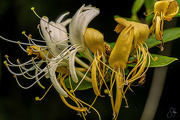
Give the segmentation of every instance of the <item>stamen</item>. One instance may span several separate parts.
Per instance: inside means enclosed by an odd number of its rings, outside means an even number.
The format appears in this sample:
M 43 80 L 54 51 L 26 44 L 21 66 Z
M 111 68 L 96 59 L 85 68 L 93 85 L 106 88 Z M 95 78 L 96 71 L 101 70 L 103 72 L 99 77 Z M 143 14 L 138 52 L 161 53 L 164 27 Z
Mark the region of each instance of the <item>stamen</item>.
M 31 9 L 36 16 L 41 20 L 42 20 L 52 26 L 60 30 L 68 35 L 69 34 L 65 31 L 61 29 L 60 28 L 48 23 L 48 22 L 42 19 L 36 12 L 34 7 L 31 7 Z
M 23 51 L 27 53 L 27 52 L 22 46 L 20 41 L 18 41 L 18 44 Z
M 22 31 L 22 33 L 26 38 L 28 38 L 28 40 L 30 45 L 34 45 L 38 47 L 47 47 L 47 46 L 38 45 L 34 41 L 38 41 L 38 42 L 45 42 L 46 41 L 36 40 L 36 39 L 32 39 L 32 35 L 31 34 L 30 35 L 26 35 L 26 32 L 25 31 Z M 35 40 L 33 41 L 33 40 Z M 32 43 L 31 43 L 32 42 Z
M 38 18 L 41 19 L 41 18 L 36 12 L 34 9 L 36 8 L 32 7 L 31 8 L 31 9 Z
M 19 41 L 15 41 L 5 38 L 1 36 L 0 37 L 0 38 L 4 40 L 9 42 L 18 44 L 19 42 Z M 21 42 L 20 42 L 22 46 L 23 45 L 30 45 L 32 44 Z
M 75 92 L 83 81 L 85 77 L 89 71 L 92 66 L 92 64 L 91 64 L 82 78 L 76 87 L 73 91 L 74 92 Z
M 47 90 L 44 95 L 40 98 L 39 97 L 35 97 L 36 102 L 37 101 L 41 101 L 46 95 L 49 91 L 53 85 L 51 85 Z
M 20 87 L 24 89 L 28 89 L 35 85 L 41 78 L 45 76 L 48 72 L 47 72 L 43 75 L 37 80 L 29 86 L 25 87 L 20 84 L 18 80 L 16 75 L 14 75 L 14 79 L 15 78 L 17 83 Z

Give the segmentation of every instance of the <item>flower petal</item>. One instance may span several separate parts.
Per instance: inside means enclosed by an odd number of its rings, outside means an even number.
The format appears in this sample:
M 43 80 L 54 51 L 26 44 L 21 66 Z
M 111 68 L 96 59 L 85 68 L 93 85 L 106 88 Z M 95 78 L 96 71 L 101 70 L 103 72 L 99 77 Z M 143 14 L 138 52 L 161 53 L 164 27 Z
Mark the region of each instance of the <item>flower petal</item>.
M 59 84 L 59 82 L 57 80 L 55 72 L 58 66 L 58 65 L 56 62 L 54 65 L 53 63 L 50 67 L 52 68 L 49 69 L 50 79 L 54 87 L 58 93 L 65 97 L 68 97 L 68 95 L 62 88 Z M 51 63 L 50 62 L 50 64 L 51 64 Z
M 73 17 L 69 26 L 69 34 L 70 32 L 69 36 L 70 40 L 73 45 L 78 44 L 76 45 L 81 45 L 84 50 L 85 45 L 83 36 L 87 27 L 89 23 L 94 17 L 98 15 L 100 11 L 98 11 L 100 10 L 94 7 L 85 7 L 85 5 L 83 5 L 76 13 Z
M 75 56 L 78 49 L 77 48 L 73 50 L 72 50 L 70 54 L 69 55 L 69 70 L 73 81 L 76 83 L 78 82 L 78 79 L 75 68 Z

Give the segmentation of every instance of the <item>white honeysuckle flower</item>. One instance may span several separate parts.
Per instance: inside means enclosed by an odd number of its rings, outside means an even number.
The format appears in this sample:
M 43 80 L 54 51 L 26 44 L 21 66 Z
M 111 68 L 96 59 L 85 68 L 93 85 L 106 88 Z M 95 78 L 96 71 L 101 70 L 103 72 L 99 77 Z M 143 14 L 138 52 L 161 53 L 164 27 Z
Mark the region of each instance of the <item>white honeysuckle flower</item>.
M 93 60 L 93 59 L 84 43 L 84 34 L 87 27 L 91 20 L 97 16 L 100 12 L 101 11 L 97 8 L 89 6 L 82 5 L 82 6 L 76 13 L 72 18 L 69 27 L 69 37 L 70 41 L 74 48 L 75 49 L 70 52 L 69 63 L 69 68 L 72 79 L 74 82 L 78 82 L 78 79 L 77 74 L 75 68 L 74 61 L 75 63 L 75 56 L 77 52 L 81 52 L 84 53 L 84 54 L 91 63 Z
M 44 38 L 49 49 L 53 55 L 53 58 L 51 58 L 50 63 L 46 66 L 49 66 L 50 67 L 49 72 L 49 76 L 52 83 L 54 87 L 57 91 L 57 92 L 65 97 L 68 97 L 68 94 L 62 89 L 57 80 L 56 75 L 55 73 L 58 66 L 68 66 L 68 62 L 67 59 L 69 59 L 65 56 L 68 56 L 68 53 L 70 49 L 67 49 L 69 46 L 68 43 L 68 38 L 67 31 L 65 27 L 68 25 L 71 20 L 72 19 L 67 19 L 67 20 L 61 23 L 62 19 L 67 15 L 70 13 L 68 12 L 64 14 L 57 19 L 56 23 L 51 21 L 50 23 L 49 20 L 46 16 L 42 17 L 42 18 L 40 21 L 41 28 Z M 66 49 L 68 50 L 64 51 Z
M 36 57 L 24 63 L 20 63 L 19 59 L 17 60 L 18 64 L 12 63 L 7 55 L 6 56 L 7 61 L 4 62 L 4 63 L 9 71 L 13 74 L 19 86 L 24 89 L 28 89 L 30 88 L 37 83 L 44 89 L 44 86 L 41 85 L 40 80 L 42 78 L 46 76 L 48 76 L 57 92 L 65 97 L 68 97 L 68 94 L 62 89 L 57 80 L 55 72 L 56 72 L 57 67 L 62 66 L 68 66 L 68 52 L 70 51 L 69 47 L 72 48 L 68 45 L 69 37 L 68 39 L 68 34 L 66 28 L 66 26 L 70 23 L 71 19 L 68 19 L 63 22 L 62 21 L 65 16 L 69 14 L 69 12 L 67 12 L 59 17 L 56 22 L 49 22 L 49 21 L 48 17 L 43 16 L 40 22 L 41 29 L 38 27 L 40 34 L 44 40 L 39 40 L 33 39 L 31 35 L 26 35 L 26 32 L 21 32 L 28 38 L 29 42 L 30 43 L 24 43 L 7 39 L 1 36 L 0 37 L 4 40 L 14 43 L 18 43 L 23 50 L 24 51 L 29 55 L 36 55 Z M 19 76 L 23 76 L 27 79 L 37 79 L 31 85 L 26 87 L 22 86 L 17 78 Z M 18 68 L 20 72 L 19 73 L 13 71 L 14 69 L 12 71 L 12 67 L 14 67 Z M 26 49 L 21 45 L 26 45 L 28 49 Z M 47 64 L 46 65 L 46 66 L 42 68 L 43 63 Z M 43 42 L 46 45 L 39 45 Z M 36 42 L 40 43 L 38 44 L 34 43 Z M 34 74 L 32 74 L 32 71 L 34 71 Z
M 67 19 L 67 20 L 61 23 L 61 22 L 65 16 L 69 14 L 69 12 L 66 13 L 62 15 L 57 19 L 56 23 L 51 21 L 50 23 L 48 17 L 44 16 L 42 18 L 40 21 L 41 30 L 42 32 L 47 45 L 50 50 L 55 57 L 61 53 L 62 51 L 63 50 L 68 47 L 68 38 L 67 31 L 65 27 L 70 23 L 71 19 Z

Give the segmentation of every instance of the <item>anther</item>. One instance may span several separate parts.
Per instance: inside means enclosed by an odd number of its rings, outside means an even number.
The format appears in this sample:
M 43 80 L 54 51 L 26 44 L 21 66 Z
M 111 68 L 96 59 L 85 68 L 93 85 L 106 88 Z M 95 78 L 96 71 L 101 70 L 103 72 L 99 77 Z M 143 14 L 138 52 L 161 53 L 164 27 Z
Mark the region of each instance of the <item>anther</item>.
M 20 44 L 20 41 L 17 41 L 18 44 Z
M 40 24 L 38 24 L 37 27 L 38 30 L 40 28 Z
M 22 31 L 22 34 L 25 35 L 25 31 Z
M 27 36 L 30 38 L 32 38 L 32 35 L 30 34 Z
M 127 106 L 126 104 L 125 108 L 129 108 L 128 104 Z
M 2 62 L 4 63 L 7 68 L 8 64 L 7 61 Z
M 5 58 L 8 58 L 10 56 L 6 55 L 5 54 Z
M 32 7 L 31 6 L 31 10 L 34 10 L 36 8 Z
M 109 94 L 109 91 L 106 89 L 104 89 L 104 93 L 107 94 Z
M 35 97 L 36 102 L 37 101 L 40 101 L 40 98 L 39 97 Z
M 15 75 L 12 77 L 17 78 L 17 76 Z
M 74 93 L 74 90 L 70 90 L 70 93 Z

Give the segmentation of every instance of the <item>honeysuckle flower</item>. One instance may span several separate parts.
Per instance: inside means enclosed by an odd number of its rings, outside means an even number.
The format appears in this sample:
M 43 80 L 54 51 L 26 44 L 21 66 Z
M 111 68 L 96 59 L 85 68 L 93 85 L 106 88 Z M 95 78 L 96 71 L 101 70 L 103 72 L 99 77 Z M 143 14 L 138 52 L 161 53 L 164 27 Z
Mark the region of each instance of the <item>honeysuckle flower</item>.
M 22 88 L 27 89 L 31 87 L 36 83 L 38 83 L 41 87 L 45 88 L 40 84 L 39 80 L 44 76 L 49 77 L 54 87 L 57 91 L 58 93 L 63 95 L 64 97 L 68 97 L 68 95 L 61 87 L 58 82 L 56 78 L 56 73 L 55 75 L 56 69 L 60 66 L 68 66 L 68 55 L 67 57 L 69 50 L 68 39 L 67 32 L 65 26 L 69 24 L 70 20 L 70 19 L 65 20 L 67 21 L 61 22 L 64 17 L 65 16 L 70 13 L 65 13 L 57 19 L 56 23 L 54 22 L 49 22 L 48 18 L 44 16 L 40 21 L 41 30 L 38 25 L 38 28 L 42 37 L 45 41 L 41 41 L 39 40 L 33 39 L 31 35 L 27 36 L 24 31 L 23 34 L 28 38 L 29 42 L 30 43 L 24 43 L 11 41 L 11 42 L 18 43 L 23 50 L 24 51 L 29 55 L 36 55 L 36 57 L 24 63 L 20 63 L 17 59 L 18 64 L 15 64 L 10 61 L 7 56 L 7 61 L 5 61 L 5 63 L 9 71 L 13 74 L 16 79 L 18 83 Z M 36 81 L 33 84 L 27 87 L 23 87 L 19 82 L 17 78 L 17 76 L 21 76 L 21 75 L 28 79 L 34 79 L 35 77 Z M 16 73 L 11 70 L 10 67 L 17 67 L 19 68 L 21 73 Z M 39 45 L 34 43 L 36 42 L 33 41 L 44 42 L 47 44 L 45 46 Z M 32 75 L 28 72 L 35 70 L 35 75 Z M 46 63 L 46 67 L 42 68 L 41 67 L 42 63 Z M 23 45 L 27 45 L 27 49 L 26 50 L 21 46 Z M 34 65 L 28 69 L 25 67 L 29 65 Z M 38 59 L 43 59 L 39 61 L 34 61 Z M 4 40 L 8 40 L 6 39 L 4 38 Z
M 104 79 L 105 70 L 105 66 L 103 63 L 103 67 L 100 63 L 99 65 L 99 61 L 102 57 L 102 59 L 105 64 L 105 47 L 103 34 L 99 32 L 99 31 L 92 28 L 87 28 L 84 35 L 84 40 L 86 45 L 89 49 L 94 55 L 94 59 L 92 63 L 92 67 L 91 76 L 92 84 L 95 95 L 98 96 L 100 95 L 100 90 L 99 88 L 101 88 L 103 82 L 104 82 L 107 88 L 108 88 Z M 98 88 L 98 79 L 100 82 L 100 87 Z M 97 72 L 98 70 L 98 74 L 99 76 L 97 81 Z M 102 71 L 101 69 L 102 67 Z
M 137 61 L 137 63 L 133 69 L 131 70 L 126 79 L 126 81 L 129 85 L 129 87 L 131 83 L 140 78 L 145 74 L 147 70 L 149 65 L 150 65 L 150 53 L 148 52 L 148 48 L 145 42 L 146 41 L 148 37 L 149 29 L 148 25 L 136 22 L 130 21 L 128 21 L 122 18 L 115 18 L 115 20 L 118 24 L 115 29 L 116 32 L 118 33 L 130 25 L 132 25 L 134 28 L 134 34 L 133 41 L 132 45 L 133 44 L 131 49 L 131 53 L 134 54 L 133 51 L 135 50 Z M 145 70 L 145 68 L 147 64 L 147 68 Z
M 117 119 L 121 104 L 124 92 L 123 91 L 124 86 L 123 84 L 125 81 L 125 74 L 124 70 L 126 67 L 130 53 L 131 51 L 134 34 L 134 27 L 131 25 L 127 26 L 129 27 L 124 28 L 117 39 L 117 40 L 113 49 L 110 55 L 109 60 L 109 64 L 114 70 L 111 77 L 110 86 L 111 94 L 113 95 L 112 92 L 112 90 L 114 82 L 116 82 L 116 94 L 115 105 L 114 103 L 113 96 L 111 98 L 111 102 L 112 106 L 114 119 Z M 115 81 L 113 81 L 113 76 L 115 72 Z
M 64 79 L 68 76 L 70 81 L 69 63 L 69 59 L 71 54 L 75 47 L 75 45 L 69 44 L 69 37 L 66 28 L 66 26 L 70 23 L 71 19 L 68 19 L 63 22 L 62 21 L 64 17 L 65 16 L 69 14 L 69 12 L 66 13 L 60 16 L 56 21 L 57 22 L 49 22 L 49 21 L 48 17 L 44 16 L 41 18 L 37 15 L 33 7 L 32 9 L 36 15 L 40 18 L 40 25 L 38 25 L 38 27 L 41 37 L 42 35 L 43 40 L 37 40 L 32 38 L 32 35 L 28 35 L 27 36 L 25 32 L 21 32 L 28 38 L 29 42 L 30 43 L 23 43 L 18 41 L 18 42 L 7 39 L 1 36 L 0 37 L 1 38 L 7 41 L 15 43 L 18 43 L 22 50 L 26 52 L 28 56 L 35 55 L 35 59 L 33 56 L 31 60 L 30 60 L 24 63 L 20 63 L 19 59 L 17 60 L 18 64 L 15 64 L 10 61 L 8 56 L 6 54 L 7 61 L 4 62 L 4 63 L 8 69 L 13 75 L 20 87 L 24 89 L 28 89 L 37 83 L 43 88 L 45 87 L 40 83 L 40 79 L 46 76 L 46 78 L 50 78 L 52 84 L 41 98 L 37 97 L 34 99 L 38 101 L 42 100 L 52 86 L 54 86 L 54 87 L 58 93 L 59 93 L 62 100 L 66 105 L 72 109 L 77 111 L 77 112 L 82 114 L 83 118 L 88 111 L 87 107 L 84 107 L 83 104 L 84 104 L 90 108 L 94 109 L 97 113 L 100 120 L 100 116 L 98 112 L 95 108 L 88 104 L 82 101 L 76 97 L 73 89 L 71 89 L 71 92 L 67 89 L 64 83 Z M 23 76 L 28 79 L 37 79 L 34 83 L 27 87 L 22 86 L 17 78 L 17 76 Z M 76 68 L 76 72 L 79 76 L 88 81 L 91 82 L 91 79 L 83 74 L 84 73 L 80 72 L 85 70 L 82 68 Z M 79 59 L 80 58 L 75 57 L 72 59 L 74 60 L 81 65 L 87 69 L 89 66 Z M 65 97 L 69 97 L 68 96 L 77 104 L 77 107 L 71 105 L 66 101 Z M 10 67 L 18 67 L 20 71 L 20 73 L 13 72 Z M 33 71 L 35 71 L 35 76 L 29 73 Z M 43 63 L 46 63 L 45 68 L 41 67 Z M 26 45 L 27 47 L 25 50 L 23 46 L 21 45 Z M 56 76 L 56 72 L 59 73 L 58 78 Z M 39 45 L 43 42 L 46 45 Z M 32 65 L 32 67 L 26 67 L 30 65 Z M 39 44 L 36 44 L 37 41 Z M 87 9 L 88 7 L 84 8 Z
M 71 51 L 69 57 L 69 68 L 72 79 L 74 82 L 78 82 L 78 78 L 76 72 L 75 66 L 74 64 L 75 60 L 75 56 L 77 52 L 82 52 L 87 58 L 91 63 L 93 60 L 93 59 L 88 50 L 84 42 L 84 34 L 87 27 L 90 21 L 99 14 L 99 9 L 95 8 L 96 7 L 87 6 L 83 5 L 76 13 L 72 18 L 72 19 L 69 26 L 69 38 L 71 43 L 74 48 L 75 49 Z M 88 69 L 89 66 L 85 65 L 87 66 L 83 66 Z M 78 64 L 83 65 L 80 61 Z
M 155 14 L 152 22 L 152 26 L 150 28 L 150 34 L 152 34 L 152 36 L 155 32 L 155 36 L 157 40 L 162 41 L 163 44 L 162 37 L 163 39 L 163 30 L 164 20 L 170 21 L 170 19 L 171 21 L 173 17 L 178 13 L 179 9 L 178 3 L 174 0 L 160 0 L 162 1 L 157 1 L 154 6 L 154 14 Z
M 61 22 L 64 17 L 65 16 L 69 14 L 69 12 L 68 12 L 64 14 L 57 19 L 56 23 L 52 22 L 53 21 L 49 22 L 49 20 L 46 16 L 42 17 L 42 18 L 40 21 L 41 30 L 44 37 L 44 39 L 46 42 L 47 46 L 53 57 L 50 61 L 48 65 L 51 69 L 50 68 L 49 73 L 50 79 L 55 89 L 61 94 L 65 97 L 68 97 L 67 92 L 65 95 L 65 92 L 61 87 L 59 84 L 58 80 L 57 82 L 56 73 L 55 75 L 56 69 L 60 66 L 68 66 L 68 57 L 64 57 L 68 55 L 69 46 L 68 43 L 68 38 L 67 31 L 65 27 L 67 25 L 68 25 L 71 19 L 67 19 L 67 20 L 61 23 Z M 68 49 L 65 51 L 63 50 Z

